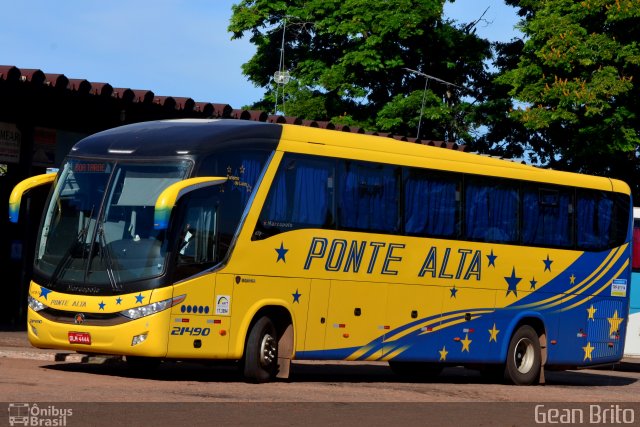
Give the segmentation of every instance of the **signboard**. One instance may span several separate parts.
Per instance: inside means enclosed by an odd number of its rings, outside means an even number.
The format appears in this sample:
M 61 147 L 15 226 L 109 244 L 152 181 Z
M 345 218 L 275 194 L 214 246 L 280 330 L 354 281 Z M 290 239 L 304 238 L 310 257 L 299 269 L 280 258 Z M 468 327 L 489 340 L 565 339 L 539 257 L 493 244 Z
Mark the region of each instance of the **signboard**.
M 34 133 L 34 151 L 32 163 L 37 166 L 49 167 L 54 165 L 55 154 L 56 150 L 56 131 L 52 129 L 42 128 L 36 127 Z
M 15 163 L 19 163 L 21 135 L 15 124 L 0 122 L 0 162 Z

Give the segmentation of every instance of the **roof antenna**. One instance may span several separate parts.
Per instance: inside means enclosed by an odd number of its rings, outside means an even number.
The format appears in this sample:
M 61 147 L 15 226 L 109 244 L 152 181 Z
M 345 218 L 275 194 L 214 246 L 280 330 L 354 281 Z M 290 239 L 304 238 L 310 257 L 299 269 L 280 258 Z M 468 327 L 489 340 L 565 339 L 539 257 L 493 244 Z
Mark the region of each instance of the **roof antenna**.
M 407 68 L 403 68 L 403 69 L 415 74 L 425 77 L 425 85 L 423 93 L 422 103 L 420 113 L 419 121 L 416 138 L 418 139 L 420 138 L 421 124 L 425 103 L 426 97 L 426 93 L 428 85 L 430 79 L 435 81 L 446 85 L 447 87 L 452 86 L 461 89 L 463 89 L 459 86 L 454 84 L 438 78 L 421 72 L 419 71 Z M 448 90 L 447 92 L 448 96 L 449 94 Z

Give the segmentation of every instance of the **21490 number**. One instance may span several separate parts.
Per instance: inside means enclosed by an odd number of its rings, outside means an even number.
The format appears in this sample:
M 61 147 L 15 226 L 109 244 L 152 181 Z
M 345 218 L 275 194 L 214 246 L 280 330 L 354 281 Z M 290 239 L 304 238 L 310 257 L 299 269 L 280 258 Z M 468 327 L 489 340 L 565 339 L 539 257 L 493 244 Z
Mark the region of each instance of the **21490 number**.
M 176 326 L 172 328 L 171 335 L 179 335 L 202 336 L 208 336 L 210 333 L 210 328 L 190 327 L 184 327 Z

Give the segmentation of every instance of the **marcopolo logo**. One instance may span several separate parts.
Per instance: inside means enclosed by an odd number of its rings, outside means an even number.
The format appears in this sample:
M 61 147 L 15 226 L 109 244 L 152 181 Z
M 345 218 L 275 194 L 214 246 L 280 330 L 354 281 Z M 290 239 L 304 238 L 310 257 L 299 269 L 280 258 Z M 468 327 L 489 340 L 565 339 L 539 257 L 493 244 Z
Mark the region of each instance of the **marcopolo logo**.
M 16 426 L 20 425 L 29 426 L 66 426 L 68 420 L 73 414 L 73 410 L 69 408 L 60 408 L 53 405 L 49 405 L 41 407 L 37 404 L 21 403 L 11 403 L 8 405 L 9 421 L 10 426 Z

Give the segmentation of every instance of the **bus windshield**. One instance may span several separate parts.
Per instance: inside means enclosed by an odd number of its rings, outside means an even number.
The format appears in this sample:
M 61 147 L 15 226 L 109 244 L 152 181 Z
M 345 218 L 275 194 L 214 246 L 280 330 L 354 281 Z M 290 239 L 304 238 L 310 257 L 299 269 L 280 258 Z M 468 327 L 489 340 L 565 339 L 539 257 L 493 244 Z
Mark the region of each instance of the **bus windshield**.
M 115 292 L 128 282 L 155 277 L 164 272 L 167 250 L 166 231 L 154 231 L 153 220 L 155 202 L 160 193 L 168 186 L 185 178 L 190 168 L 190 163 L 186 161 L 168 163 L 92 161 L 69 159 L 63 167 L 46 211 L 42 227 L 42 233 L 36 247 L 35 269 L 47 279 L 49 287 L 54 288 L 59 281 L 80 288 L 86 285 L 103 287 L 109 285 Z

